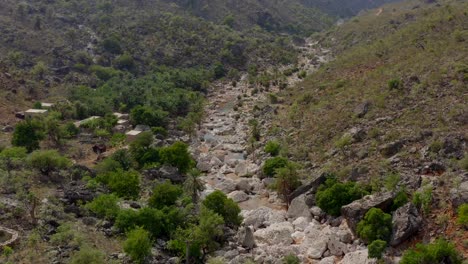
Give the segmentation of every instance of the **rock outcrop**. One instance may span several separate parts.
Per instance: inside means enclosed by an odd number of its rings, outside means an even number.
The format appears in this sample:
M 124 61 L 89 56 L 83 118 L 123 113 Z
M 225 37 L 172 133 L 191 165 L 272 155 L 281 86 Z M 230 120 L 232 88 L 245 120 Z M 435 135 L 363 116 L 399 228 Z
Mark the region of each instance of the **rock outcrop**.
M 392 221 L 393 225 L 392 231 L 392 235 L 390 243 L 391 246 L 396 246 L 398 245 L 410 237 L 418 231 L 420 226 L 422 223 L 422 218 L 417 209 L 412 203 L 407 203 L 407 204 L 399 208 L 393 213 L 393 217 Z

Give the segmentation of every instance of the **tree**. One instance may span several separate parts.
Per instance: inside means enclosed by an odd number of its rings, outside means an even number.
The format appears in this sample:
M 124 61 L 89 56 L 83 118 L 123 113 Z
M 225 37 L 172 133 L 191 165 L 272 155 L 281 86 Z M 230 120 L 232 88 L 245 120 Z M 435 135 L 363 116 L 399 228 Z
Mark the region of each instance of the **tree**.
M 203 191 L 205 187 L 203 182 L 200 178 L 201 174 L 199 170 L 194 168 L 195 169 L 191 169 L 187 175 L 186 179 L 184 183 L 184 189 L 186 194 L 192 198 L 192 200 L 193 204 L 197 204 L 197 203 L 199 199 L 199 193 Z
M 139 227 L 127 233 L 127 238 L 123 246 L 124 250 L 132 259 L 138 263 L 143 263 L 146 257 L 150 255 L 151 251 L 152 243 L 150 237 L 149 232 L 140 227 Z
M 174 206 L 183 193 L 183 189 L 179 186 L 171 184 L 168 180 L 166 182 L 159 184 L 155 187 L 151 196 L 147 204 L 151 207 L 159 209 L 166 207 Z
M 430 244 L 424 244 L 418 243 L 414 249 L 409 249 L 405 251 L 401 260 L 400 264 L 428 264 L 439 263 L 462 264 L 463 259 L 460 253 L 456 250 L 455 245 L 446 241 L 442 239 L 437 239 L 434 243 Z
M 41 124 L 36 120 L 28 119 L 19 123 L 18 123 L 13 134 L 12 141 L 12 146 L 25 147 L 30 153 L 34 150 L 39 148 L 39 142 L 44 138 L 43 131 Z
M 271 177 L 275 176 L 276 170 L 280 168 L 283 168 L 287 166 L 289 162 L 286 158 L 282 157 L 275 157 L 266 160 L 264 165 L 262 169 L 264 175 Z
M 119 208 L 118 203 L 119 200 L 117 196 L 113 194 L 102 194 L 97 197 L 91 202 L 87 204 L 86 203 L 86 208 L 93 212 L 94 213 L 99 217 L 104 218 L 111 220 L 115 218 L 118 214 L 120 210 L 120 206 Z
M 279 142 L 275 141 L 271 140 L 273 141 L 268 141 L 265 147 L 264 151 L 272 156 L 277 156 L 279 153 L 281 149 L 281 146 Z
M 242 222 L 242 217 L 239 215 L 241 210 L 238 205 L 231 199 L 226 196 L 222 191 L 217 190 L 207 196 L 203 202 L 203 205 L 208 209 L 209 209 L 223 217 L 224 220 L 227 226 L 235 227 L 239 226 Z
M 275 181 L 274 184 L 276 190 L 289 207 L 290 202 L 291 204 L 290 196 L 293 191 L 301 185 L 298 174 L 296 170 L 296 165 L 289 163 L 286 167 L 282 168 L 278 168 L 276 171 Z
M 106 258 L 104 253 L 96 249 L 90 248 L 89 246 L 85 246 L 80 248 L 80 250 L 73 255 L 70 260 L 70 264 L 103 264 L 107 263 Z
M 169 146 L 161 149 L 160 153 L 162 162 L 178 168 L 181 173 L 185 173 L 194 166 L 194 162 L 192 159 L 188 150 L 188 145 L 179 141 Z
M 164 111 L 160 109 L 153 109 L 147 106 L 137 106 L 132 109 L 132 110 L 130 114 L 131 119 L 134 124 L 140 124 L 147 125 L 153 127 L 165 127 L 167 122 L 168 112 Z
M 341 213 L 341 207 L 363 197 L 367 193 L 359 185 L 353 182 L 342 183 L 338 182 L 333 176 L 328 178 L 325 183 L 320 186 L 317 192 L 316 197 L 316 202 L 319 207 L 327 213 L 334 216 L 339 216 Z
M 109 172 L 101 175 L 98 175 L 97 179 L 102 182 L 106 184 L 112 192 L 116 194 L 119 197 L 133 199 L 137 198 L 139 194 L 140 190 L 140 174 L 136 171 L 132 170 L 128 171 L 123 171 L 121 168 L 116 171 Z
M 114 62 L 116 67 L 121 70 L 124 70 L 131 71 L 134 69 L 135 65 L 133 57 L 130 54 L 126 53 L 116 58 Z
M 380 240 L 389 241 L 391 236 L 392 228 L 392 217 L 390 214 L 384 213 L 381 209 L 377 208 L 371 208 L 365 215 L 363 219 L 358 223 L 357 228 L 357 233 L 362 239 L 368 243 L 371 243 L 376 240 Z
M 382 255 L 387 245 L 387 242 L 379 239 L 375 240 L 369 244 L 368 249 L 368 257 L 370 258 L 374 258 L 381 259 L 382 257 Z
M 7 148 L 0 152 L 0 158 L 3 162 L 3 166 L 4 166 L 7 172 L 9 177 L 11 176 L 11 171 L 23 161 L 27 156 L 27 152 L 26 148 L 22 147 L 10 147 L 12 148 Z
M 48 70 L 48 68 L 46 64 L 44 62 L 40 61 L 31 69 L 31 73 L 36 77 L 40 79 L 43 79 L 45 74 L 47 74 Z
M 66 168 L 71 165 L 71 161 L 67 158 L 60 154 L 55 150 L 39 150 L 30 154 L 28 158 L 29 164 L 34 168 L 40 171 L 44 176 L 49 176 L 52 171 Z

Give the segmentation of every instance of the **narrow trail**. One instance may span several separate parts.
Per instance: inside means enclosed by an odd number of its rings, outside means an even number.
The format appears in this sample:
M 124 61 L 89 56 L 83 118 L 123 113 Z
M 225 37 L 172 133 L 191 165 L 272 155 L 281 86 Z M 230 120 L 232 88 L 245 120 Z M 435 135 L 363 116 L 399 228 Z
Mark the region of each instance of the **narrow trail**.
M 280 88 L 276 86 L 270 87 L 268 92 L 260 92 L 251 96 L 253 88 L 249 87 L 247 78 L 245 74 L 236 85 L 221 83 L 214 85 L 209 92 L 206 118 L 197 133 L 197 139 L 192 143 L 191 148 L 197 158 L 199 169 L 207 174 L 203 178 L 206 184 L 206 194 L 218 188 L 239 203 L 242 210 L 251 210 L 263 206 L 284 211 L 285 206 L 276 196 L 275 192 L 270 192 L 267 188 L 268 181 L 263 181 L 258 178 L 263 160 L 261 150 L 249 150 L 249 143 L 250 131 L 249 122 L 253 117 L 253 110 L 255 105 L 266 101 L 269 93 L 276 93 Z M 320 48 L 317 43 L 307 39 L 306 44 L 300 48 L 301 52 L 298 65 L 304 65 L 301 70 L 305 70 L 309 73 L 314 71 L 323 63 L 329 60 L 329 50 Z M 300 81 L 296 74 L 288 78 L 289 87 Z M 237 104 L 240 98 L 242 102 L 242 106 Z

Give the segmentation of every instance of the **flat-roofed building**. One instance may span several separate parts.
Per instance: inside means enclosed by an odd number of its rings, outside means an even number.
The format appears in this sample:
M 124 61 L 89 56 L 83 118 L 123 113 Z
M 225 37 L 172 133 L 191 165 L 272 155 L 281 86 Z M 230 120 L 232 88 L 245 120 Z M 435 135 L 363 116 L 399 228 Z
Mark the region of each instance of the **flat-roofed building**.
M 25 118 L 31 118 L 37 116 L 45 116 L 47 114 L 48 110 L 44 109 L 28 109 L 28 110 L 24 112 Z

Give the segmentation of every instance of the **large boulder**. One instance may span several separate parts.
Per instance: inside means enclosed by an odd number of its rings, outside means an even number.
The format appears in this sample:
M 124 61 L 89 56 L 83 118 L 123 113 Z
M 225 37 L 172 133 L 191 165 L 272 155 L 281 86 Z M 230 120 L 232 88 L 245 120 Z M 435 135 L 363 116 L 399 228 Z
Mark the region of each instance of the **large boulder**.
M 452 205 L 456 208 L 461 205 L 465 203 L 468 203 L 468 181 L 463 181 L 459 186 L 454 188 L 450 190 L 450 196 L 452 203 Z
M 292 224 L 289 222 L 282 222 L 280 223 L 276 223 L 271 225 L 266 228 L 257 230 L 254 234 L 254 238 L 259 244 L 276 245 L 290 245 L 294 242 L 291 236 L 294 231 Z
M 404 141 L 400 140 L 383 145 L 384 146 L 380 147 L 380 153 L 385 157 L 390 157 L 396 154 L 402 149 L 404 145 Z
M 165 165 L 159 168 L 153 168 L 147 169 L 142 172 L 143 175 L 149 179 L 170 180 L 172 183 L 179 184 L 183 183 L 185 180 L 185 176 L 182 175 L 177 168 L 171 166 Z
M 373 264 L 377 263 L 377 259 L 369 259 L 368 256 L 368 250 L 366 249 L 362 249 L 364 250 L 360 250 L 348 253 L 344 256 L 340 263 L 341 264 Z
M 272 224 L 282 222 L 286 220 L 286 213 L 283 211 L 274 210 L 270 208 L 266 207 L 260 207 L 254 210 L 250 210 L 242 211 L 241 213 L 244 219 L 244 226 L 253 226 L 255 230 L 261 227 L 266 227 Z
M 255 241 L 253 232 L 251 228 L 249 227 L 244 227 L 240 229 L 238 235 L 238 243 L 243 247 L 249 249 L 251 249 L 255 247 Z
M 249 199 L 249 196 L 243 191 L 234 191 L 228 194 L 228 198 L 231 198 L 233 201 L 237 203 L 245 201 Z
M 304 230 L 305 236 L 304 240 L 302 243 L 303 250 L 305 251 L 305 255 L 309 258 L 316 259 L 321 259 L 328 247 L 329 238 L 331 233 L 329 226 L 327 226 L 324 228 L 319 224 L 313 222 Z
M 363 217 L 371 208 L 376 207 L 382 209 L 383 211 L 387 211 L 393 203 L 393 201 L 395 194 L 392 192 L 385 192 L 366 196 L 349 204 L 342 207 L 341 212 L 342 216 L 347 220 L 348 225 L 354 233 L 356 231 L 356 227 L 358 223 Z
M 418 231 L 419 228 L 422 223 L 422 218 L 417 209 L 412 203 L 407 203 L 407 204 L 399 208 L 393 213 L 393 217 L 392 222 L 393 222 L 392 235 L 390 243 L 391 246 L 397 246 Z
M 322 174 L 312 180 L 307 184 L 303 185 L 298 188 L 292 193 L 291 192 L 290 198 L 291 200 L 305 193 L 307 197 L 313 196 L 314 197 L 317 190 L 320 185 L 325 182 L 327 178 L 327 174 L 323 173 Z M 309 206 L 315 205 L 313 204 L 309 204 Z M 311 199 L 308 199 L 308 203 L 310 203 L 309 200 Z
M 92 201 L 97 195 L 97 193 L 87 188 L 87 186 L 85 182 L 78 181 L 74 181 L 64 187 L 64 198 L 69 204 L 86 203 Z
M 293 219 L 295 219 L 299 217 L 303 217 L 310 218 L 311 216 L 310 210 L 308 205 L 306 203 L 306 198 L 305 194 L 303 194 L 299 196 L 292 200 L 291 204 L 289 206 L 287 214 L 288 218 Z

